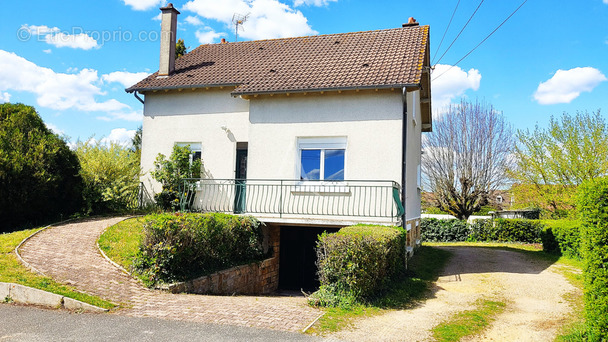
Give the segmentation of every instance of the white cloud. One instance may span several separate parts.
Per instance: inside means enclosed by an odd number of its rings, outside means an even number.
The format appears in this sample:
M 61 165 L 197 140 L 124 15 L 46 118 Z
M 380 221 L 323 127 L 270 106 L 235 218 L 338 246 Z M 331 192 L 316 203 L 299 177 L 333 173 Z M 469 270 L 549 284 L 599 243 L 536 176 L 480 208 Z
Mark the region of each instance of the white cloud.
M 25 91 L 37 95 L 37 102 L 40 106 L 57 110 L 75 109 L 83 111 L 113 111 L 130 110 L 129 106 L 113 99 L 98 103 L 94 97 L 106 94 L 98 86 L 100 80 L 95 69 L 84 69 L 75 74 L 57 73 L 48 68 L 41 67 L 11 52 L 0 50 L 0 92 L 8 90 Z
M 294 6 L 297 7 L 302 5 L 313 6 L 319 6 L 317 7 L 325 6 L 329 5 L 330 2 L 335 2 L 338 0 L 295 0 L 294 2 Z M 604 0 L 607 1 L 608 1 L 608 0 Z
M 32 35 L 40 36 L 41 35 L 46 35 L 60 32 L 60 29 L 56 27 L 50 28 L 48 26 L 44 25 L 29 25 L 25 24 L 21 26 L 20 30 L 24 30 L 28 32 Z
M 50 49 L 46 49 L 42 51 L 47 54 L 51 54 L 52 52 L 52 50 Z
M 117 143 L 124 146 L 131 144 L 132 139 L 136 133 L 136 130 L 128 130 L 124 128 L 117 128 L 112 130 L 109 136 L 101 139 L 100 142 L 102 144 L 106 144 Z
M 130 87 L 143 79 L 150 74 L 146 72 L 140 72 L 134 73 L 123 71 L 117 71 L 109 74 L 105 74 L 101 77 L 103 81 L 108 82 L 116 82 L 122 84 L 126 88 Z
M 198 40 L 200 44 L 209 44 L 214 42 L 214 40 L 225 34 L 221 33 L 218 33 L 212 30 L 208 31 L 202 31 L 198 30 L 200 31 L 195 32 L 195 35 Z
M 141 122 L 143 119 L 143 113 L 134 111 L 130 112 L 123 112 L 117 111 L 115 112 L 109 112 L 107 115 L 103 116 L 98 116 L 97 119 L 104 121 L 115 121 L 120 120 L 134 122 Z
M 50 129 L 53 133 L 60 135 L 64 135 L 65 132 L 57 127 L 57 126 L 51 123 L 45 122 L 45 124 L 49 130 Z
M 184 21 L 190 24 L 195 26 L 199 26 L 203 25 L 203 23 L 200 18 L 199 18 L 195 16 L 187 16 Z
M 123 1 L 127 6 L 131 6 L 133 10 L 144 11 L 149 10 L 153 8 L 159 8 L 164 5 L 166 1 L 164 0 L 123 0 Z
M 6 103 L 10 102 L 10 98 L 12 96 L 8 93 L 4 92 L 0 92 L 0 103 Z
M 569 103 L 579 96 L 583 92 L 591 92 L 600 83 L 607 80 L 606 76 L 597 69 L 590 67 L 579 67 L 568 70 L 557 70 L 551 79 L 540 83 L 534 95 L 534 99 L 540 104 L 545 105 L 563 103 Z
M 603 0 L 604 5 L 605 4 L 608 4 L 608 0 Z
M 86 33 L 73 34 L 73 35 L 60 32 L 55 34 L 49 34 L 45 36 L 45 41 L 49 44 L 59 48 L 63 47 L 67 47 L 77 49 L 81 49 L 88 50 L 99 47 L 97 41 Z
M 434 111 L 438 113 L 446 109 L 454 99 L 463 95 L 467 89 L 471 89 L 475 91 L 479 89 L 481 78 L 479 70 L 473 68 L 466 72 L 459 67 L 447 65 L 437 64 L 431 76 L 432 82 L 432 100 Z
M 184 5 L 184 9 L 195 13 L 204 18 L 218 21 L 224 23 L 227 27 L 231 27 L 232 16 L 236 13 L 243 15 L 249 14 L 247 21 L 242 26 L 243 30 L 239 32 L 239 37 L 250 39 L 265 39 L 309 35 L 318 33 L 309 26 L 306 17 L 299 11 L 293 9 L 289 6 L 276 0 L 225 0 L 221 1 L 211 0 L 191 0 Z
M 18 33 L 19 38 L 23 40 L 27 40 L 35 35 L 37 40 L 42 40 L 51 45 L 58 47 L 65 47 L 88 50 L 90 49 L 99 47 L 98 43 L 94 38 L 83 32 L 70 34 L 63 32 L 57 27 L 53 27 L 51 28 L 45 25 L 22 25 Z M 43 51 L 46 53 L 51 53 L 50 49 Z

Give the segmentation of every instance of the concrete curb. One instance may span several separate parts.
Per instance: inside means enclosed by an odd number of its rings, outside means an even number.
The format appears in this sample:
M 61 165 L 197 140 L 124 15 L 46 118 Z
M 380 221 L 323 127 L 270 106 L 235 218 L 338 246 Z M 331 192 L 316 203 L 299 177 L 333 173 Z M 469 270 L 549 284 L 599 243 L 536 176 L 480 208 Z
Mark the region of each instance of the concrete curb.
M 54 308 L 62 308 L 70 310 L 88 312 L 99 313 L 108 312 L 109 310 L 105 309 L 67 297 L 41 290 L 18 284 L 0 282 L 0 300 L 7 301 L 11 301 L 22 304 L 39 305 Z

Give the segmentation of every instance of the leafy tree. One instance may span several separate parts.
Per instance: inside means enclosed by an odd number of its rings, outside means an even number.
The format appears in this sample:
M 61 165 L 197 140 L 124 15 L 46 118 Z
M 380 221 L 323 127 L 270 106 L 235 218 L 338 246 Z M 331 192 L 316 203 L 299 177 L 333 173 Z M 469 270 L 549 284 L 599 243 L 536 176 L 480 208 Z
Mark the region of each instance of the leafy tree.
M 34 108 L 25 104 L 0 104 L 0 231 L 9 231 L 22 226 L 39 224 L 71 215 L 80 209 L 81 201 L 82 182 L 78 160 L 74 152 L 70 150 L 65 141 L 48 129 Z
M 177 210 L 179 207 L 179 190 L 181 180 L 185 178 L 201 178 L 202 163 L 200 159 L 194 160 L 191 157 L 192 152 L 189 145 L 185 146 L 181 146 L 175 145 L 169 159 L 164 155 L 159 153 L 154 163 L 155 169 L 152 173 L 152 177 L 162 185 L 162 189 L 161 193 L 155 195 L 156 203 L 165 210 Z
M 526 130 L 517 132 L 518 143 L 515 150 L 517 166 L 512 172 L 512 176 L 517 182 L 513 189 L 519 206 L 532 206 L 547 209 L 552 217 L 565 217 L 574 213 L 575 203 L 575 197 L 578 185 L 587 180 L 592 180 L 608 174 L 608 127 L 599 110 L 595 113 L 579 112 L 574 116 L 565 113 L 558 119 L 552 117 L 548 129 L 542 129 L 536 126 L 534 131 Z
M 97 142 L 78 142 L 76 150 L 81 166 L 81 175 L 85 184 L 83 195 L 86 205 L 85 209 L 88 214 L 96 214 L 137 208 L 140 170 L 138 155 L 127 147 L 114 143 L 108 145 Z
M 186 47 L 183 39 L 178 39 L 177 43 L 176 41 L 175 58 L 177 59 L 181 57 L 187 53 L 187 47 Z
M 423 154 L 422 159 L 422 166 L 425 177 L 425 186 L 435 194 L 438 208 L 460 219 L 465 219 L 488 203 L 488 195 L 506 183 L 507 178 L 506 174 L 510 160 L 510 150 L 513 143 L 513 134 L 510 126 L 498 112 L 491 105 L 477 101 L 469 102 L 463 99 L 460 104 L 450 106 L 448 110 L 434 125 L 433 132 L 425 136 L 422 143 Z
M 131 141 L 132 149 L 135 152 L 141 151 L 142 141 L 142 137 L 143 127 L 141 126 L 140 125 L 137 129 L 135 134 Z

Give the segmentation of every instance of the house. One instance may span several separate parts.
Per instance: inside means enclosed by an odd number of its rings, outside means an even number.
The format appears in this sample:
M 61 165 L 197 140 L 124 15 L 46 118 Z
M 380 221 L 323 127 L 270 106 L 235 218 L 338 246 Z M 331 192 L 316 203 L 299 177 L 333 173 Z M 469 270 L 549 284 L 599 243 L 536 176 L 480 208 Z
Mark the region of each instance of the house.
M 154 160 L 159 153 L 169 156 L 175 144 L 190 145 L 194 158 L 203 158 L 205 179 L 184 181 L 182 204 L 193 210 L 243 213 L 255 216 L 268 226 L 281 258 L 281 277 L 290 273 L 295 277 L 310 271 L 297 270 L 298 265 L 314 263 L 313 247 L 318 233 L 356 223 L 402 225 L 408 229 L 408 245 L 411 251 L 419 240 L 421 133 L 432 129 L 430 80 L 429 27 L 420 25 L 413 20 L 395 29 L 255 41 L 227 42 L 202 45 L 175 61 L 174 55 L 176 22 L 179 12 L 170 4 L 162 8 L 160 70 L 125 90 L 136 96 L 144 105 L 141 164 L 144 174 L 142 181 L 155 193 L 162 189 L 150 176 Z

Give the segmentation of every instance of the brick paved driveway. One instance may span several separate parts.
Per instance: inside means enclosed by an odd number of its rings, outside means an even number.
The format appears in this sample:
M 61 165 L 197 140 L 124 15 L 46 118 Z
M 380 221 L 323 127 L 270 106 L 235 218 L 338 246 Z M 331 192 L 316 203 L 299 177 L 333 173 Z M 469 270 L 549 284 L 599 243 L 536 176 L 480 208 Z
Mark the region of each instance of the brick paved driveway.
M 300 331 L 313 321 L 321 312 L 307 306 L 304 298 L 292 297 L 220 296 L 191 295 L 187 294 L 171 294 L 148 289 L 115 267 L 102 257 L 96 246 L 96 240 L 105 228 L 117 223 L 123 219 L 119 217 L 70 223 L 50 228 L 34 236 L 21 247 L 20 252 L 23 259 L 39 271 L 59 281 L 70 285 L 81 291 L 92 294 L 113 302 L 119 303 L 121 307 L 115 314 L 139 317 L 154 317 L 171 319 L 248 326 L 290 331 Z

